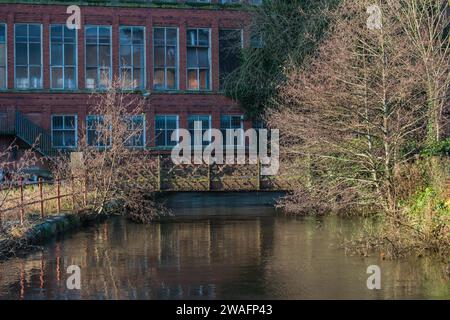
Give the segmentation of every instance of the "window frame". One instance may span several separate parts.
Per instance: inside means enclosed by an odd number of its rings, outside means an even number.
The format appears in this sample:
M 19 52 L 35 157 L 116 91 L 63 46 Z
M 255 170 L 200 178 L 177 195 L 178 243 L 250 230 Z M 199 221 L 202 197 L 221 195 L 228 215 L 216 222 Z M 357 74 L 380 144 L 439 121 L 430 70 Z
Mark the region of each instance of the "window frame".
M 103 149 L 111 147 L 112 143 L 112 137 L 110 134 L 108 144 L 103 145 L 99 145 L 98 141 L 96 144 L 89 144 L 89 131 L 96 131 L 96 129 L 90 129 L 89 125 L 88 123 L 90 118 L 93 118 L 98 119 L 102 118 L 104 122 L 105 115 L 90 114 L 86 116 L 86 143 L 88 147 L 93 147 L 99 149 Z M 109 129 L 111 132 L 112 130 L 112 128 L 110 124 Z
M 141 118 L 142 120 L 142 145 L 135 145 L 129 144 L 131 145 L 126 145 L 127 147 L 135 149 L 144 149 L 146 146 L 147 141 L 146 140 L 146 118 L 145 114 L 134 114 L 136 115 L 131 115 L 128 117 L 132 120 L 137 117 Z M 132 131 L 135 129 L 130 129 L 132 130 L 128 130 L 128 131 Z M 134 126 L 134 122 L 132 122 L 133 124 L 133 128 Z
M 39 23 L 15 23 L 14 26 L 14 84 L 14 88 L 18 90 L 38 90 L 43 89 L 43 25 Z M 17 45 L 16 36 L 16 26 L 20 25 L 27 25 L 27 66 L 26 64 L 27 70 L 28 86 L 25 88 L 19 88 L 17 85 L 17 69 L 18 65 L 17 64 L 16 49 Z M 40 79 L 39 81 L 40 85 L 36 88 L 32 88 L 30 85 L 30 54 L 29 27 L 30 25 L 39 26 L 40 30 L 40 71 Z M 21 65 L 18 67 L 25 67 L 25 65 Z M 33 65 L 34 67 L 37 65 Z
M 212 115 L 210 114 L 189 114 L 187 118 L 187 122 L 188 128 L 187 128 L 191 135 L 191 145 L 194 149 L 198 149 L 203 148 L 211 144 L 212 136 Z M 189 128 L 189 122 L 191 117 L 208 117 L 208 128 L 206 128 L 206 129 L 202 127 L 202 145 L 195 145 L 194 142 L 194 135 L 193 137 L 191 131 L 197 131 L 199 130 L 195 130 L 195 122 L 198 121 L 202 121 L 200 120 L 194 120 L 194 128 L 192 129 Z M 203 141 L 204 132 L 207 132 L 209 129 L 209 140 L 207 141 Z
M 186 30 L 186 87 L 187 91 L 194 92 L 208 92 L 212 91 L 213 84 L 212 73 L 212 42 L 211 44 L 212 36 L 212 28 L 204 27 L 191 27 L 193 28 L 188 27 Z M 200 89 L 200 70 L 206 70 L 206 68 L 202 68 L 198 67 L 193 68 L 188 66 L 188 48 L 208 48 L 208 58 L 209 66 L 208 70 L 209 78 L 208 89 Z M 199 34 L 199 30 L 208 30 L 209 37 L 208 42 L 208 47 L 198 45 Z M 189 70 L 196 70 L 197 75 L 197 79 L 198 85 L 196 89 L 189 88 Z M 188 44 L 188 39 L 187 35 L 190 30 L 196 30 L 197 34 L 197 45 L 193 46 Z
M 109 78 L 109 82 L 111 84 L 114 71 L 113 64 L 113 48 L 112 29 L 112 25 L 85 25 L 84 32 L 84 71 L 85 89 L 92 90 L 105 90 L 108 88 L 100 87 L 101 79 L 101 74 L 99 74 L 100 69 L 105 68 L 99 64 L 100 43 L 99 42 L 99 28 L 109 28 L 109 41 L 110 39 L 109 46 L 110 51 Z M 96 67 L 97 71 L 96 86 L 93 88 L 87 88 L 87 71 L 88 67 L 87 60 L 87 36 L 86 36 L 88 28 L 96 28 L 97 32 L 96 52 L 97 54 L 97 63 Z
M 178 91 L 180 86 L 179 85 L 179 70 L 180 60 L 179 31 L 179 27 L 165 26 L 154 26 L 152 29 L 152 41 L 153 53 L 152 57 L 153 71 L 152 69 L 153 75 L 153 81 L 152 86 L 153 90 L 160 91 Z M 177 34 L 176 45 L 175 73 L 175 88 L 167 88 L 167 70 L 172 68 L 167 66 L 166 62 L 167 50 L 167 29 L 175 29 Z M 164 67 L 156 67 L 155 60 L 156 55 L 155 52 L 156 47 L 162 47 L 155 45 L 155 33 L 156 29 L 164 29 Z M 155 81 L 156 69 L 164 69 L 164 87 L 159 88 L 155 87 Z
M 0 90 L 4 90 L 8 89 L 8 27 L 7 23 L 1 22 L 0 25 L 3 25 L 5 29 L 5 43 L 4 41 L 5 47 L 5 55 L 4 53 L 5 61 L 4 67 L 5 69 L 5 86 L 3 87 L 0 86 Z
M 78 146 L 78 115 L 76 114 L 52 114 L 51 117 L 51 144 L 52 148 L 57 149 L 76 149 Z M 65 132 L 70 131 L 74 131 L 75 139 L 74 138 L 75 144 L 76 145 L 72 146 L 55 146 L 54 143 L 54 131 L 61 131 Z M 56 117 L 63 117 L 63 126 L 65 126 L 65 117 L 74 117 L 75 128 L 73 129 L 64 129 L 66 128 L 59 129 L 55 129 L 53 123 L 53 119 Z
M 244 115 L 232 114 L 224 114 L 220 116 L 220 124 L 221 122 L 220 129 L 221 130 L 223 137 L 223 144 L 225 148 L 230 147 L 232 146 L 236 148 L 243 148 L 245 144 L 244 120 Z M 227 137 L 226 130 L 231 130 L 231 129 L 235 131 L 236 130 L 243 130 L 243 135 L 242 135 L 240 143 L 236 145 L 228 145 L 227 142 Z M 233 117 L 240 117 L 241 128 L 231 128 L 232 120 Z M 222 117 L 229 117 L 229 127 L 224 129 L 223 127 L 222 129 Z M 224 132 L 222 131 L 225 131 L 225 135 L 223 134 Z
M 118 50 L 119 58 L 119 78 L 122 82 L 122 68 L 130 68 L 129 66 L 125 67 L 122 67 L 121 52 L 121 46 L 126 44 L 121 44 L 120 33 L 121 29 L 131 28 L 131 44 L 128 45 L 131 46 L 131 71 L 132 71 L 131 75 L 131 79 L 134 80 L 134 71 L 135 67 L 134 60 L 134 46 L 142 46 L 143 51 L 142 54 L 143 62 L 142 70 L 142 85 L 135 87 L 124 87 L 121 89 L 134 91 L 145 90 L 147 87 L 147 79 L 146 75 L 147 71 L 146 60 L 147 50 L 146 31 L 146 27 L 144 26 L 122 25 L 124 26 L 119 26 L 119 52 Z M 143 45 L 135 45 L 132 40 L 133 36 L 133 29 L 142 29 L 143 33 Z
M 49 24 L 49 57 L 50 89 L 55 90 L 62 90 L 73 91 L 78 89 L 78 30 L 74 28 L 75 32 L 75 40 L 74 44 L 75 48 L 75 54 L 74 58 L 75 62 L 75 65 L 71 65 L 66 67 L 74 67 L 75 71 L 74 70 L 75 80 L 74 78 L 75 84 L 74 88 L 66 88 L 65 70 L 66 66 L 65 61 L 65 41 L 64 30 L 68 27 L 64 24 Z M 62 56 L 63 64 L 61 65 L 52 66 L 52 38 L 51 34 L 52 30 L 52 26 L 63 26 L 62 45 Z M 52 67 L 58 67 L 62 68 L 63 72 L 63 88 L 58 88 L 52 87 L 53 82 L 52 79 Z
M 155 147 L 158 148 L 172 148 L 176 146 L 179 142 L 180 138 L 179 131 L 179 122 L 180 118 L 179 115 L 175 114 L 156 114 L 154 120 L 155 124 L 154 128 L 155 140 Z M 164 133 L 169 130 L 173 130 L 175 131 L 177 136 L 177 140 L 174 145 L 167 144 L 173 140 L 167 141 L 167 136 L 168 135 L 164 134 L 165 144 L 163 145 L 157 145 L 157 130 L 164 131 Z M 176 117 L 176 129 L 167 129 L 167 117 Z M 164 129 L 158 129 L 156 125 L 158 116 L 159 117 L 164 117 Z

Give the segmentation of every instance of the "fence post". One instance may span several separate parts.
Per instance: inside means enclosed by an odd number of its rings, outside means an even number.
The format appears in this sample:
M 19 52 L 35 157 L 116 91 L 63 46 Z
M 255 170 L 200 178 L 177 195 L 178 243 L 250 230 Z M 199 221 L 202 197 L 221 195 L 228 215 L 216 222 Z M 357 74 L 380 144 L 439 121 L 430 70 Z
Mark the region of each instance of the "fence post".
M 158 186 L 157 184 L 158 188 L 158 191 L 161 191 L 161 155 L 158 155 L 158 182 L 157 180 Z
M 75 194 L 74 177 L 72 173 L 71 178 L 71 190 L 72 198 L 71 196 L 72 200 L 72 211 L 76 210 L 75 209 Z
M 20 177 L 19 180 L 20 199 L 20 223 L 22 227 L 24 223 L 24 200 L 23 183 L 23 177 Z
M 61 197 L 60 190 L 60 179 L 58 176 L 56 181 L 57 185 L 57 213 L 59 214 L 61 211 L 61 200 L 60 195 Z
M 43 190 L 43 182 L 41 177 L 40 176 L 38 183 L 39 190 L 40 204 L 40 215 L 41 219 L 44 219 L 44 207 Z

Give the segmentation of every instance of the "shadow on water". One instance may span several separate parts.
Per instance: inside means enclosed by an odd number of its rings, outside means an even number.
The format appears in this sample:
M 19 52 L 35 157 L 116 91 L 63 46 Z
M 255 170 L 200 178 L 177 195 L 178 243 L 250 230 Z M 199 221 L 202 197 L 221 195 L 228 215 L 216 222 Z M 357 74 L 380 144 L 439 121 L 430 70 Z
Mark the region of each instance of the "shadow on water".
M 347 256 L 335 245 L 362 225 L 360 221 L 334 217 L 320 218 L 286 217 L 277 213 L 272 207 L 256 204 L 250 194 L 245 195 L 209 196 L 203 203 L 197 194 L 191 199 L 186 195 L 177 196 L 169 201 L 175 214 L 183 218 L 142 225 L 131 223 L 119 217 L 47 244 L 45 248 L 24 258 L 15 258 L 0 264 L 0 298 L 5 299 L 358 299 L 427 299 L 431 298 L 450 299 L 450 287 L 440 264 L 426 259 L 413 259 L 397 261 L 384 261 L 376 257 L 366 258 L 355 256 Z M 374 264 L 380 265 L 382 274 L 382 290 L 367 290 L 367 267 Z M 70 265 L 78 265 L 81 269 L 81 290 L 68 290 L 66 286 L 67 275 L 66 268 Z

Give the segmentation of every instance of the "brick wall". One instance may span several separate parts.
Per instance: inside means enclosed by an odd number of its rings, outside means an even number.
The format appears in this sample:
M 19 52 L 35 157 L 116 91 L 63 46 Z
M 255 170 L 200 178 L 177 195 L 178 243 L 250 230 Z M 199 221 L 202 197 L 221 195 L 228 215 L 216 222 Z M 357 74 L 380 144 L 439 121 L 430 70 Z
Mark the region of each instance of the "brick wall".
M 78 114 L 80 129 L 86 116 L 89 112 L 88 103 L 90 93 L 85 91 L 84 25 L 112 25 L 113 76 L 117 76 L 119 67 L 119 38 L 118 29 L 120 25 L 146 27 L 146 90 L 151 91 L 153 84 L 153 59 L 152 32 L 148 32 L 155 26 L 179 27 L 179 92 L 169 93 L 152 92 L 151 96 L 146 101 L 146 122 L 149 127 L 147 140 L 151 147 L 153 142 L 153 126 L 155 114 L 178 114 L 180 118 L 180 127 L 187 127 L 187 114 L 210 114 L 212 118 L 212 126 L 219 128 L 221 114 L 243 114 L 237 103 L 219 94 L 219 63 L 218 32 L 220 28 L 244 29 L 244 43 L 248 43 L 249 33 L 248 26 L 251 18 L 249 12 L 221 8 L 209 9 L 177 8 L 143 8 L 109 7 L 81 7 L 81 28 L 78 32 L 78 92 L 57 92 L 50 90 L 49 59 L 49 25 L 53 23 L 64 23 L 69 15 L 65 13 L 67 6 L 55 5 L 39 5 L 5 4 L 0 6 L 0 22 L 7 23 L 8 90 L 0 93 L 0 113 L 8 115 L 2 119 L 14 120 L 13 115 L 16 109 L 29 116 L 32 121 L 49 131 L 51 114 Z M 14 23 L 39 23 L 43 25 L 43 89 L 32 92 L 22 92 L 14 89 Z M 187 27 L 202 27 L 211 28 L 211 45 L 212 91 L 207 93 L 186 93 L 186 31 Z M 248 120 L 244 127 L 250 127 Z

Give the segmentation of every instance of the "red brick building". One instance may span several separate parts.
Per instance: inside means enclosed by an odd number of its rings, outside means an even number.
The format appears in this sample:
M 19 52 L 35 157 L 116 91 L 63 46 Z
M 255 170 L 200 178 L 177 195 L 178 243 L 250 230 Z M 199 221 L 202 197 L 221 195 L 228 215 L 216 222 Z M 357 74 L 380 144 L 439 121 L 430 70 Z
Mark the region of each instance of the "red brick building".
M 259 0 L 234 1 L 230 0 L 164 1 L 153 2 L 146 0 L 127 1 L 113 0 L 96 2 L 91 5 L 81 5 L 80 29 L 71 31 L 65 24 L 70 14 L 66 12 L 69 5 L 77 4 L 77 0 L 64 6 L 62 1 L 56 1 L 52 4 L 35 4 L 29 0 L 12 3 L 0 2 L 0 148 L 5 148 L 16 136 L 25 146 L 33 141 L 33 137 L 41 134 L 41 153 L 46 154 L 51 150 L 76 147 L 78 130 L 96 119 L 89 115 L 88 98 L 93 91 L 104 87 L 105 79 L 117 77 L 129 80 L 131 90 L 146 97 L 145 114 L 137 122 L 146 127 L 146 136 L 140 143 L 151 149 L 164 149 L 171 146 L 165 135 L 175 128 L 189 128 L 196 119 L 213 128 L 249 128 L 251 124 L 243 119 L 243 113 L 237 103 L 224 96 L 220 89 L 220 78 L 236 66 L 232 56 L 226 54 L 230 41 L 243 46 L 250 46 L 250 33 L 251 5 L 260 4 Z

